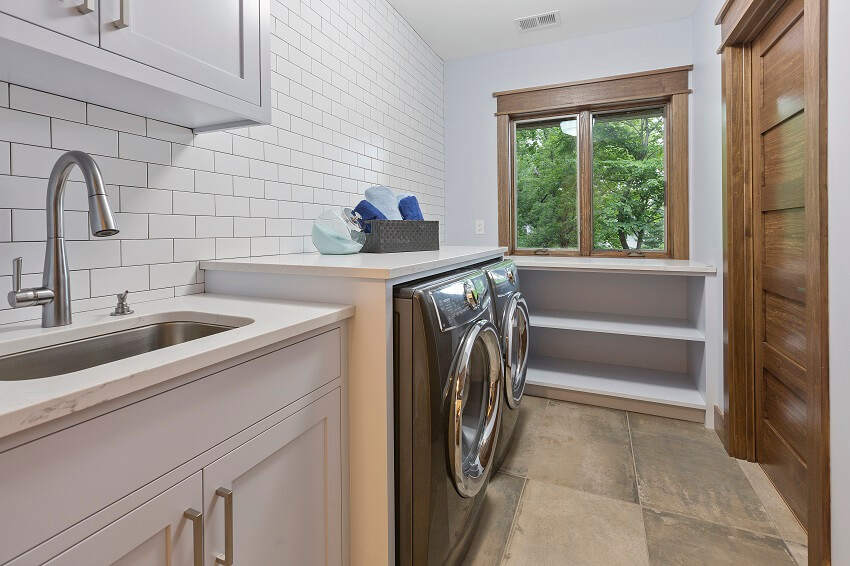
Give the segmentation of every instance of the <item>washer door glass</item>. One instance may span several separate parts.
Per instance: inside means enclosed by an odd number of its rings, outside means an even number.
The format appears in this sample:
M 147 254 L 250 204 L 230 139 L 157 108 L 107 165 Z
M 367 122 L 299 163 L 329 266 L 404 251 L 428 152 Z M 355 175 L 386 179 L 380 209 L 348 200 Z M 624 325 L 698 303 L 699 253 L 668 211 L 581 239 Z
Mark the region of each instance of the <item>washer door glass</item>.
M 529 351 L 529 316 L 526 302 L 520 293 L 514 293 L 504 313 L 502 342 L 505 358 L 505 390 L 508 406 L 512 409 L 517 408 L 523 395 L 526 380 L 527 366 Z
M 502 389 L 502 354 L 496 327 L 488 321 L 479 321 L 465 334 L 452 366 L 449 399 L 448 447 L 450 470 L 458 493 L 463 497 L 474 497 L 484 485 L 493 462 L 498 431 Z

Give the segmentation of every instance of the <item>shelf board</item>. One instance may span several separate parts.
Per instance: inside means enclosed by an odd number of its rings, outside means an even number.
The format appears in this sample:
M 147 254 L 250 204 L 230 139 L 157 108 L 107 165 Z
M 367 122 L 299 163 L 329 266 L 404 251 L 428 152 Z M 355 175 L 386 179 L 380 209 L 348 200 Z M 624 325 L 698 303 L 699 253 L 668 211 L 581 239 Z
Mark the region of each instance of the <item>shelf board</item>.
M 588 394 L 705 411 L 706 403 L 690 376 L 684 373 L 599 363 L 543 357 L 532 357 L 529 361 L 527 385 L 545 388 L 558 389 Z
M 689 260 L 633 258 L 564 257 L 548 256 L 532 256 L 515 255 L 507 257 L 514 260 L 517 266 L 522 269 L 552 271 L 576 271 L 610 273 L 623 273 L 692 276 L 712 276 L 716 274 L 716 267 Z
M 530 323 L 532 327 L 569 330 L 645 337 L 704 342 L 705 336 L 691 321 L 684 319 L 598 313 L 588 313 L 576 311 L 536 310 L 530 314 Z

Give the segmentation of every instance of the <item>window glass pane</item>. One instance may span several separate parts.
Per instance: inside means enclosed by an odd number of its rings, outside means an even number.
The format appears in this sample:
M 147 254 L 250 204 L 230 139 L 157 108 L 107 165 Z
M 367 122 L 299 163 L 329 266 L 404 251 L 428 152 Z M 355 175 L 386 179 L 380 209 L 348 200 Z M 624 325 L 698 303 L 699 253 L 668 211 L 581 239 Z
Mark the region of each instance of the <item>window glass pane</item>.
M 593 115 L 593 180 L 592 184 L 593 202 L 593 241 L 595 250 L 665 250 L 665 235 L 664 108 L 656 108 L 647 110 Z
M 579 244 L 578 231 L 578 169 L 577 146 L 577 121 L 574 117 L 540 122 L 516 124 L 516 238 L 516 247 L 528 249 L 546 248 L 555 249 L 577 249 Z

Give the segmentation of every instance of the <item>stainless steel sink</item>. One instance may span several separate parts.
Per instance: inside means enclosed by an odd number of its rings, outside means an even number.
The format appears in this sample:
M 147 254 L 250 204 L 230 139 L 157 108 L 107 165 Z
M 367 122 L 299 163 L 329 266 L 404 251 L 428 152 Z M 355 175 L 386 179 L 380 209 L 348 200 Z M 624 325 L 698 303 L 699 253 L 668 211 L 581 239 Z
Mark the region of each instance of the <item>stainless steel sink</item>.
M 13 354 L 0 357 L 0 381 L 15 381 L 35 379 L 65 374 L 97 366 L 231 330 L 236 327 L 194 322 L 176 321 L 158 323 Z

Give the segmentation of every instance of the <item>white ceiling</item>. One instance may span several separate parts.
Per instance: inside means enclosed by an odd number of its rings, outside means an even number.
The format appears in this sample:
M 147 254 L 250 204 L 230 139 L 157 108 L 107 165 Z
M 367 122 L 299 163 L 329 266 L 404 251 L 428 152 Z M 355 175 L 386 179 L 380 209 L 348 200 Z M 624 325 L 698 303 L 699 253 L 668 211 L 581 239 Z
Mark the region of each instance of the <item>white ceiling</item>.
M 699 0 L 388 0 L 396 9 L 444 60 L 461 58 L 479 54 L 523 47 L 578 37 L 592 35 L 688 17 L 693 14 Z M 562 22 L 559 27 L 519 33 L 514 23 L 514 19 L 550 11 L 560 9 Z

